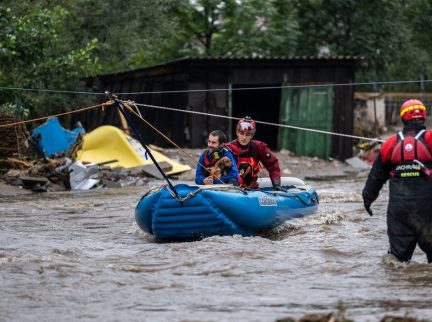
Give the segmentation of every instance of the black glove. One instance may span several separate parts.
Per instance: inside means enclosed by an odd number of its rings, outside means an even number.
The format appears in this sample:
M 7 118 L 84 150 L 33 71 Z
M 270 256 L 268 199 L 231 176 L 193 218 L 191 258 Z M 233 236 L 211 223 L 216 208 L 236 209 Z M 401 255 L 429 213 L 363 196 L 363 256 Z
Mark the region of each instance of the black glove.
M 272 185 L 275 190 L 280 190 L 281 186 L 281 179 L 279 178 L 274 178 L 276 179 L 271 179 Z
M 362 193 L 363 203 L 364 201 L 364 207 L 370 216 L 373 216 L 373 213 L 370 207 L 371 207 L 372 202 L 376 199 L 377 195 L 370 194 L 365 188 Z
M 279 178 L 274 179 L 270 180 L 272 181 L 273 189 L 277 191 L 282 191 L 286 192 L 286 189 L 282 188 L 281 183 L 281 179 Z
M 368 201 L 369 200 L 364 200 L 364 207 L 366 211 L 367 211 L 370 216 L 373 216 L 373 213 L 370 207 L 371 207 L 372 202 Z
M 227 182 L 230 183 L 235 186 L 239 186 L 238 179 L 236 178 L 232 178 Z

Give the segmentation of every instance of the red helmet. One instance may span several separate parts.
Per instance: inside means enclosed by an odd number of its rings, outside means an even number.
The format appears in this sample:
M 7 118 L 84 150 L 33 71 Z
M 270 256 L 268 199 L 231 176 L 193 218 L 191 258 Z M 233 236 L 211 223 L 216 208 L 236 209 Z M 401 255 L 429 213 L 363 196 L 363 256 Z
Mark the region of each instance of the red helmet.
M 400 115 L 403 121 L 409 121 L 415 119 L 426 119 L 426 109 L 423 103 L 420 101 L 416 99 L 411 99 L 407 101 L 401 106 L 400 113 Z
M 236 130 L 244 132 L 249 133 L 255 133 L 256 129 L 256 123 L 248 116 L 243 117 L 245 118 L 241 118 L 237 124 Z

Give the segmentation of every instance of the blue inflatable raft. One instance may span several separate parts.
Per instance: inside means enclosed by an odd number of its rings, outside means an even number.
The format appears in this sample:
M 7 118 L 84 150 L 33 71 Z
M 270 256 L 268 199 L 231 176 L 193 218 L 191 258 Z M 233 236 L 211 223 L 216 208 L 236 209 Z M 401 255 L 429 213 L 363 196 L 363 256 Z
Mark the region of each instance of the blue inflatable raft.
M 250 236 L 256 234 L 265 229 L 274 227 L 290 219 L 315 213 L 318 207 L 318 197 L 316 191 L 311 187 L 290 185 L 284 186 L 285 191 L 275 191 L 269 187 L 256 190 L 245 190 L 229 185 L 193 186 L 179 184 L 174 187 L 181 198 L 176 198 L 167 186 L 148 192 L 139 202 L 135 211 L 136 222 L 140 228 L 160 239 L 168 239 L 177 240 L 201 238 L 216 235 L 230 235 L 239 234 L 245 236 Z

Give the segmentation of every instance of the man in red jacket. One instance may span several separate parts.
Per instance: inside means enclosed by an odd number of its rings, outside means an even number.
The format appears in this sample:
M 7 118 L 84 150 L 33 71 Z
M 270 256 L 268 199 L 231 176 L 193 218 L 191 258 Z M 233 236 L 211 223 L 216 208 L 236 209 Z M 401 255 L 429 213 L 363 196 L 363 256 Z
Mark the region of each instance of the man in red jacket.
M 257 181 L 261 163 L 268 171 L 271 181 L 275 189 L 281 189 L 281 173 L 278 160 L 266 143 L 256 140 L 252 140 L 256 131 L 256 124 L 250 117 L 246 116 L 237 122 L 236 131 L 237 139 L 229 143 L 229 145 L 233 151 L 238 157 L 237 163 L 239 174 L 239 182 L 240 186 L 256 189 L 259 187 Z
M 362 193 L 365 208 L 372 217 L 371 204 L 377 198 L 384 183 L 389 179 L 389 199 L 387 211 L 387 230 L 390 246 L 389 253 L 394 255 L 399 261 L 409 262 L 417 244 L 427 254 L 428 263 L 432 263 L 432 179 L 430 171 L 432 164 L 432 131 L 426 131 L 424 124 L 426 117 L 426 108 L 422 102 L 414 98 L 405 102 L 400 109 L 400 113 L 404 126 L 402 131 L 385 141 L 373 165 Z

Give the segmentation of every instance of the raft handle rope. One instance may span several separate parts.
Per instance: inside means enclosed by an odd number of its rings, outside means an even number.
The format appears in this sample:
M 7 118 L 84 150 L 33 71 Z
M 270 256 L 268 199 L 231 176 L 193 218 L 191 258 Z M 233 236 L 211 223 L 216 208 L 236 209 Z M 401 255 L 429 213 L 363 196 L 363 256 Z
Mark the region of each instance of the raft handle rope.
M 242 188 L 242 187 L 227 185 L 207 185 L 203 187 L 200 187 L 196 190 L 190 192 L 184 197 L 178 197 L 180 198 L 175 197 L 169 189 L 168 190 L 172 196 L 180 202 L 182 203 L 185 201 L 194 197 L 200 192 L 208 190 L 216 190 L 221 191 L 236 190 L 246 195 L 248 194 L 248 189 Z M 144 194 L 142 198 L 144 198 L 167 187 L 169 186 L 165 185 L 161 185 L 161 186 L 150 189 L 149 191 Z
M 246 189 L 236 186 L 222 186 L 218 187 L 217 185 L 212 185 L 211 187 L 207 188 L 201 187 L 194 191 L 188 193 L 185 197 L 181 198 L 180 198 L 182 203 L 183 202 L 194 197 L 200 192 L 207 190 L 217 190 L 221 191 L 236 190 L 239 192 L 244 193 L 242 194 L 247 195 L 248 193 Z
M 295 195 L 296 198 L 302 203 L 306 206 L 308 206 L 312 203 L 314 204 L 318 204 L 319 202 L 317 198 L 312 197 L 308 196 L 307 198 L 307 202 L 300 197 L 301 196 Z
M 142 197 L 143 198 L 147 197 L 147 196 L 160 191 L 168 185 L 162 185 L 157 187 L 152 188 L 145 193 Z
M 307 197 L 307 201 L 303 200 L 300 196 L 296 194 L 292 191 L 289 191 L 295 189 L 299 191 L 305 191 L 308 189 L 300 188 L 294 185 L 290 185 L 287 189 L 280 191 L 266 191 L 266 193 L 270 194 L 275 196 L 282 195 L 286 197 L 289 197 L 297 199 L 302 203 L 307 206 L 308 206 L 312 203 L 317 204 L 319 204 L 319 200 L 318 195 L 314 192 L 313 196 L 309 196 Z

